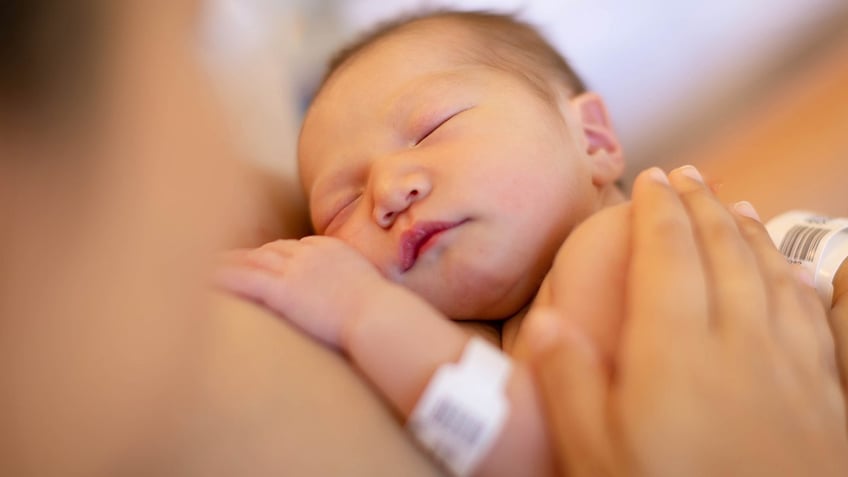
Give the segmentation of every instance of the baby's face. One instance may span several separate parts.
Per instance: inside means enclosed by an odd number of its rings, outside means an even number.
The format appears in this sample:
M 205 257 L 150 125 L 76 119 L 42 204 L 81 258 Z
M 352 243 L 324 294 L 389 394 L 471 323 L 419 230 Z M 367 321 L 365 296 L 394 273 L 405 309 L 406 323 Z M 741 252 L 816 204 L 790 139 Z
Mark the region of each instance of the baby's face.
M 596 210 L 599 197 L 567 102 L 551 104 L 517 76 L 490 67 L 459 62 L 449 53 L 461 47 L 462 37 L 420 27 L 413 34 L 401 33 L 362 52 L 334 75 L 311 106 L 302 130 L 299 155 L 302 182 L 308 195 L 313 223 L 320 234 L 338 237 L 360 251 L 392 280 L 418 293 L 451 318 L 501 318 L 515 313 L 537 290 L 561 243 L 574 226 Z

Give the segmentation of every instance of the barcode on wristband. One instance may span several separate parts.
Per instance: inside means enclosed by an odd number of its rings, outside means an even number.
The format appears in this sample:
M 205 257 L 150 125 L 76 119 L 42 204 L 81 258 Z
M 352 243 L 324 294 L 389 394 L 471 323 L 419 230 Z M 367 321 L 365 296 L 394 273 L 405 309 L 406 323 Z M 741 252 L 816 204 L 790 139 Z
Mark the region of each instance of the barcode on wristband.
M 459 362 L 444 364 L 437 369 L 411 414 L 407 426 L 420 444 L 455 477 L 466 477 L 472 475 L 489 452 L 502 429 L 509 411 L 509 402 L 506 397 L 504 388 L 511 369 L 510 359 L 482 339 L 474 337 L 469 341 Z
M 781 253 L 792 263 L 812 262 L 823 239 L 832 229 L 801 225 L 797 225 L 790 228 L 782 240 L 779 248 Z
M 481 420 L 474 416 L 463 406 L 448 399 L 443 399 L 438 402 L 433 410 L 432 416 L 433 422 L 439 425 L 446 431 L 460 440 L 467 445 L 471 446 L 476 445 L 481 433 L 483 426 Z
M 457 469 L 451 467 L 451 463 L 460 462 L 467 458 L 466 453 L 478 446 L 484 431 L 484 422 L 477 416 L 473 415 L 467 407 L 451 400 L 442 398 L 438 400 L 432 408 L 415 422 L 410 423 L 414 434 L 425 433 L 431 437 L 435 435 L 441 437 L 426 440 L 426 446 L 437 460 L 448 465 L 448 469 L 455 472 Z

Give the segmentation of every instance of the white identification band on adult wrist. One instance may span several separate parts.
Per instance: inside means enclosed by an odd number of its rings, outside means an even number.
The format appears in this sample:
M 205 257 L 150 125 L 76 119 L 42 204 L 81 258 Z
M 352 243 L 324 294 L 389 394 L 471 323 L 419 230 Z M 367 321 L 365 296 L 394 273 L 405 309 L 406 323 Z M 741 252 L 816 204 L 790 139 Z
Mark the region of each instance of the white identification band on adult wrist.
M 839 268 L 848 255 L 848 219 L 823 217 L 810 212 L 800 211 L 792 211 L 781 215 L 769 221 L 766 227 L 775 244 L 790 262 L 800 264 L 812 273 L 814 278 L 816 289 L 828 309 L 832 304 L 833 280 Z
M 505 386 L 511 371 L 511 360 L 499 350 L 481 338 L 475 336 L 468 343 L 458 364 L 444 364 L 436 371 L 408 420 L 407 427 L 422 445 L 455 476 L 463 477 L 471 475 L 488 453 L 502 429 L 508 415 L 509 403 L 505 395 Z

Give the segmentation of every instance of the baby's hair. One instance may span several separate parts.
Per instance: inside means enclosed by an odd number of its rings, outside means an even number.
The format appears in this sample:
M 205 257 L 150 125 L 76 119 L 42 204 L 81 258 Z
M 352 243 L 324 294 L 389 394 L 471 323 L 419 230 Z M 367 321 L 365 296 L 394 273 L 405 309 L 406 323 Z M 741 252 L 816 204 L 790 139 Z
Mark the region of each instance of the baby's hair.
M 335 72 L 357 55 L 379 41 L 412 26 L 432 21 L 455 22 L 468 28 L 476 41 L 470 51 L 465 51 L 472 61 L 503 70 L 527 80 L 546 100 L 556 96 L 553 88 L 564 87 L 570 97 L 587 91 L 584 83 L 564 58 L 532 25 L 517 19 L 514 15 L 481 11 L 463 11 L 439 10 L 401 17 L 379 25 L 338 52 L 330 61 L 319 91 Z

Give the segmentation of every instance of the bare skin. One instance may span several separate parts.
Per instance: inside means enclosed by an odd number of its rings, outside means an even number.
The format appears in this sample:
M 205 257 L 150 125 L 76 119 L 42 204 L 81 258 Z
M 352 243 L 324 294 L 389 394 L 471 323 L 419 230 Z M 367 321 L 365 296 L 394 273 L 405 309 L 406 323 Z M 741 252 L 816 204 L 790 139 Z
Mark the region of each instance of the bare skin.
M 208 296 L 208 268 L 215 251 L 232 242 L 233 230 L 244 231 L 247 240 L 268 230 L 283 234 L 285 229 L 255 227 L 245 222 L 273 220 L 277 214 L 240 213 L 239 206 L 254 208 L 258 203 L 238 196 L 239 181 L 262 188 L 236 160 L 222 114 L 197 56 L 196 1 L 159 2 L 84 2 L 111 7 L 100 12 L 114 28 L 103 32 L 96 89 L 79 98 L 80 111 L 52 111 L 35 121 L 33 112 L 12 109 L 4 96 L 0 113 L 0 265 L 0 474 L 21 476 L 159 475 L 163 476 L 272 475 L 434 476 L 440 474 L 407 438 L 386 406 L 342 359 L 258 308 L 229 298 Z
M 400 475 L 433 476 L 441 474 L 414 445 L 389 411 L 369 386 L 353 373 L 344 359 L 253 305 L 226 297 L 220 297 L 214 301 L 215 306 L 202 348 L 208 357 L 198 389 L 203 391 L 181 446 L 190 452 L 173 475 L 336 475 L 387 476 Z
M 836 346 L 836 350 L 843 388 L 848 390 L 848 259 L 840 267 L 834 280 L 834 291 L 833 306 L 830 315 L 830 323 Z M 848 392 L 846 392 L 846 408 L 848 408 Z
M 776 249 L 752 210 L 739 207 L 734 215 L 717 201 L 692 171 L 674 171 L 670 182 L 656 169 L 637 178 L 631 215 L 617 216 L 604 212 L 590 219 L 595 230 L 626 230 L 615 238 L 631 245 L 625 267 L 626 286 L 609 290 L 608 301 L 597 306 L 600 319 L 612 304 L 624 304 L 624 322 L 617 351 L 607 360 L 584 324 L 573 319 L 567 308 L 557 307 L 529 316 L 528 337 L 558 450 L 561 476 L 630 475 L 844 475 L 848 470 L 848 439 L 842 395 L 832 365 L 833 347 L 827 338 L 827 316 L 813 289 L 805 284 Z M 595 252 L 590 241 L 583 240 L 582 254 L 593 256 L 598 267 L 621 271 L 621 264 Z M 583 277 L 595 281 L 602 273 Z

